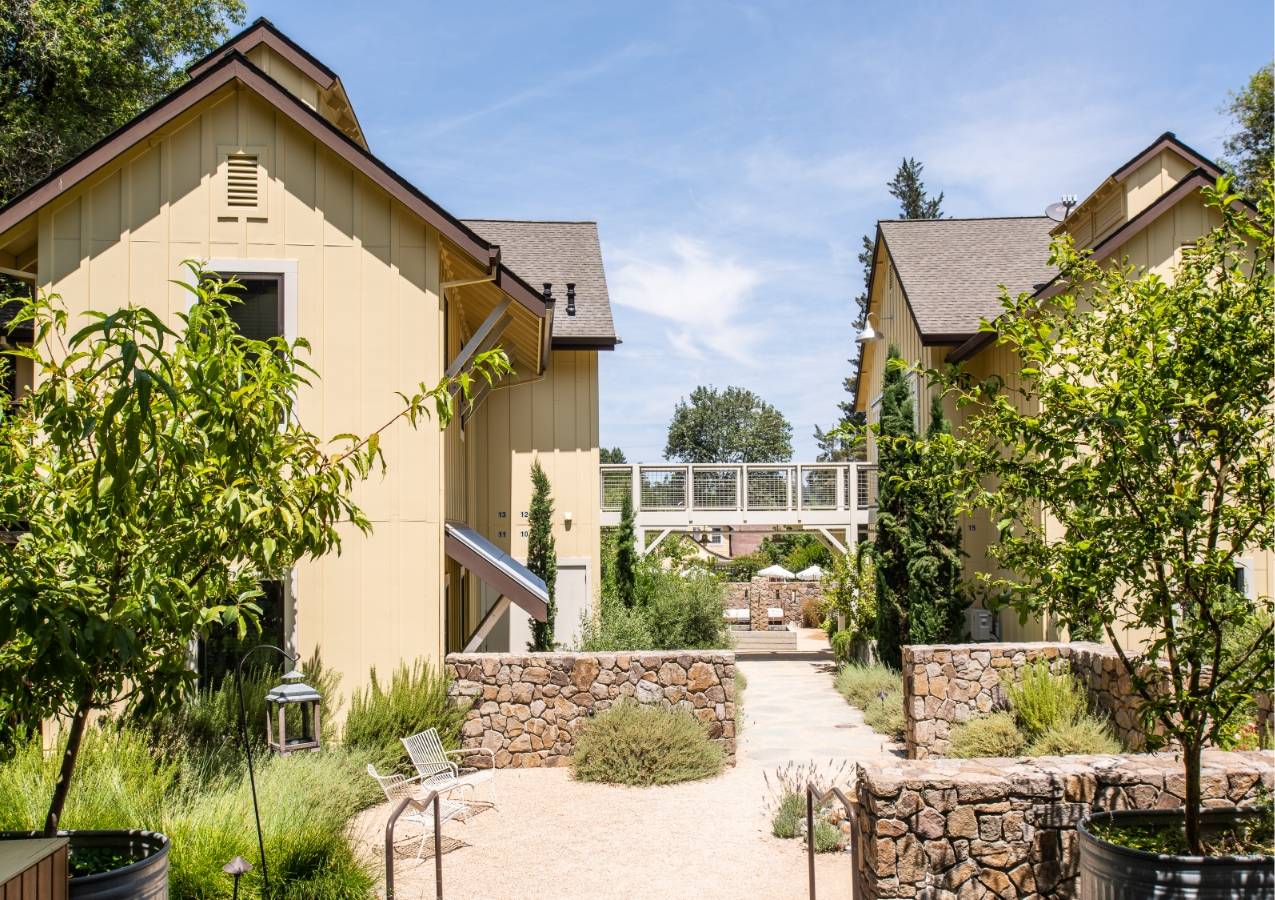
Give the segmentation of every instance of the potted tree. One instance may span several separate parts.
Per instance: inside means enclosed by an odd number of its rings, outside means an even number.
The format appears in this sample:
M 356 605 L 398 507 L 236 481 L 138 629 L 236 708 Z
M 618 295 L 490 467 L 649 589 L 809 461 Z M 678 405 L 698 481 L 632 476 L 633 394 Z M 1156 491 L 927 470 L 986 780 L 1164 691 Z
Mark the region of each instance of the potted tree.
M 1275 426 L 1270 409 L 1275 336 L 1272 326 L 1272 203 L 1269 182 L 1256 208 L 1238 198 L 1225 177 L 1203 195 L 1217 228 L 1183 252 L 1171 280 L 1119 266 L 1101 266 L 1062 238 L 1051 250 L 1060 289 L 1052 298 L 1005 296 L 1006 313 L 984 328 L 1021 361 L 1021 380 L 1011 392 L 999 384 L 973 384 L 957 372 L 930 373 L 948 386 L 968 416 L 964 437 L 955 446 L 964 458 L 964 504 L 989 510 L 1000 535 L 990 554 L 1011 575 L 987 579 L 1023 617 L 1046 615 L 1077 637 L 1109 641 L 1137 698 L 1149 748 L 1169 746 L 1181 757 L 1185 785 L 1183 809 L 1150 813 L 1101 813 L 1081 824 L 1081 896 L 1095 896 L 1096 878 L 1108 883 L 1102 897 L 1151 897 L 1168 885 L 1222 885 L 1236 896 L 1272 889 L 1271 826 L 1253 826 L 1254 811 L 1202 810 L 1201 761 L 1204 748 L 1222 743 L 1259 692 L 1272 684 L 1271 597 L 1257 596 L 1243 578 L 1245 558 L 1275 547 Z
M 30 394 L 0 413 L 0 522 L 14 538 L 0 545 L 0 715 L 36 722 L 57 718 L 63 725 L 60 769 L 43 828 L 44 836 L 58 834 L 85 732 L 93 712 L 129 707 L 145 716 L 178 702 L 195 677 L 189 658 L 190 642 L 214 623 L 237 628 L 241 636 L 255 626 L 262 578 L 339 547 L 338 522 L 349 522 L 366 533 L 371 525 L 349 495 L 354 484 L 380 463 L 379 434 L 401 417 L 414 425 L 431 411 L 444 425 L 452 414 L 453 390 L 465 399 L 475 378 L 490 380 L 510 369 L 499 350 L 478 357 L 471 372 L 405 397 L 402 411 L 366 437 L 344 436 L 334 446 L 306 430 L 294 417 L 294 400 L 313 372 L 303 360 L 304 340 L 255 342 L 240 335 L 227 311 L 236 287 L 190 263 L 193 298 L 178 334 L 145 307 L 86 313 L 88 323 L 72 333 L 57 296 L 27 300 L 16 321 L 32 323 L 34 343 L 7 353 L 33 360 L 37 378 Z M 73 895 L 165 897 L 168 839 L 150 832 L 70 832 Z

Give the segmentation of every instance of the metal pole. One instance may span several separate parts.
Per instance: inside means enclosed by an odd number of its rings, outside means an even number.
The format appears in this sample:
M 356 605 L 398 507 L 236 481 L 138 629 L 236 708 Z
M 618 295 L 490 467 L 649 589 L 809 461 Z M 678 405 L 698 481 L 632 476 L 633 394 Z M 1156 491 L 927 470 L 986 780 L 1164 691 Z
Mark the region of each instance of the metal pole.
M 247 728 L 246 705 L 244 699 L 242 684 L 242 668 L 245 661 L 258 650 L 273 649 L 294 663 L 298 659 L 275 645 L 259 644 L 241 657 L 236 667 L 236 683 L 240 709 L 240 726 L 247 762 L 262 872 L 263 890 L 263 897 L 269 897 L 268 867 L 264 847 L 264 841 L 259 809 L 251 747 Z
M 394 832 L 397 821 L 405 810 L 410 806 L 423 811 L 428 805 L 433 804 L 435 873 L 436 879 L 436 900 L 442 900 L 442 862 L 440 794 L 432 790 L 422 802 L 409 796 L 402 799 L 392 812 L 385 826 L 385 868 L 386 900 L 395 900 L 394 875 Z
M 441 822 L 440 803 L 440 795 L 435 791 L 433 799 L 434 845 L 436 888 L 436 900 L 442 900 L 443 895 L 442 878 Z
M 808 864 L 809 896 L 810 900 L 815 900 L 816 893 L 815 882 L 815 855 L 814 832 L 814 801 L 813 786 L 808 784 L 806 794 L 807 808 L 806 812 L 807 826 L 807 846 Z

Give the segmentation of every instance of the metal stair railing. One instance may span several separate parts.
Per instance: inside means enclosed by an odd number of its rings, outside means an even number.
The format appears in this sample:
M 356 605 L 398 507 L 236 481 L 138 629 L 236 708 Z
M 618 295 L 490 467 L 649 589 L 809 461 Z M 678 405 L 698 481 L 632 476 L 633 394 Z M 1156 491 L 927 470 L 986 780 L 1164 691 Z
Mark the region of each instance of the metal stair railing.
M 438 791 L 431 790 L 421 799 L 406 797 L 396 806 L 387 822 L 385 832 L 385 866 L 386 900 L 395 900 L 394 881 L 394 831 L 397 821 L 409 806 L 418 811 L 423 811 L 432 806 L 435 873 L 435 900 L 442 900 L 443 893 L 440 796 Z
M 857 802 L 851 799 L 835 785 L 821 793 L 814 782 L 809 782 L 806 791 L 806 810 L 809 900 L 816 900 L 815 839 L 815 810 L 834 797 L 840 801 L 845 808 L 851 824 L 849 852 L 851 871 L 851 883 L 850 900 L 860 900 L 860 886 L 859 857 Z

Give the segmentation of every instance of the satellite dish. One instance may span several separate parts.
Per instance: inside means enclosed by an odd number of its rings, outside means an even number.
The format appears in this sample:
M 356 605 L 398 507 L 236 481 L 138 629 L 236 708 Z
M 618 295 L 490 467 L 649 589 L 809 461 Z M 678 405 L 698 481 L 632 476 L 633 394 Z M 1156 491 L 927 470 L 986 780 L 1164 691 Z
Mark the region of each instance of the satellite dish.
M 1046 207 L 1045 214 L 1054 221 L 1061 222 L 1069 215 L 1071 211 L 1077 204 L 1077 199 L 1075 195 L 1063 195 L 1060 201 L 1053 203 Z

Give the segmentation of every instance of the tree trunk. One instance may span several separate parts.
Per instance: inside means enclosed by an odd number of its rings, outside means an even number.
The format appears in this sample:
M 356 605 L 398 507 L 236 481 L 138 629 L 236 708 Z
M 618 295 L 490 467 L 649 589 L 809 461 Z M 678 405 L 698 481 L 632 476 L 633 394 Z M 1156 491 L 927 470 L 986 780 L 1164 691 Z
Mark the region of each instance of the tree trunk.
M 90 709 L 88 699 L 84 698 L 78 704 L 70 726 L 67 743 L 63 756 L 58 779 L 45 823 L 43 833 L 45 837 L 52 837 L 56 835 L 69 789 L 71 779 L 77 760 Z
M 1185 834 L 1188 852 L 1193 855 L 1204 855 L 1201 834 L 1201 764 L 1202 746 L 1199 742 L 1183 743 L 1183 759 L 1185 770 Z

